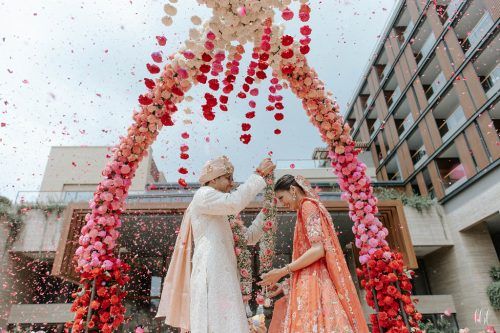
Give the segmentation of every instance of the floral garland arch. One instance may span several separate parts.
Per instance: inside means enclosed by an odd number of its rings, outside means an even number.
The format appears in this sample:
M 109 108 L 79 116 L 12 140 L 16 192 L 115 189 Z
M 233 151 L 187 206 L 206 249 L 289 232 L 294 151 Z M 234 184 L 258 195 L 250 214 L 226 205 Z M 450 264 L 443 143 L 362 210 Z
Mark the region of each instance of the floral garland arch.
M 418 322 L 421 318 L 411 300 L 411 273 L 404 269 L 401 254 L 390 250 L 386 239 L 388 231 L 376 216 L 378 209 L 370 179 L 366 174 L 366 165 L 358 160 L 358 152 L 350 135 L 350 127 L 343 121 L 338 104 L 334 101 L 316 72 L 309 66 L 305 55 L 309 52 L 311 29 L 307 24 L 299 29 L 303 37 L 297 43 L 291 35 L 284 35 L 282 26 L 272 25 L 276 10 L 280 11 L 283 19 L 287 21 L 293 19 L 295 13 L 287 7 L 292 0 L 239 1 L 235 0 L 197 0 L 213 10 L 214 16 L 198 28 L 191 29 L 190 38 L 179 52 L 168 57 L 169 62 L 162 69 L 154 63 L 146 64 L 149 72 L 158 78 L 144 80 L 148 93 L 139 96 L 140 110 L 133 113 L 133 123 L 113 151 L 112 159 L 102 172 L 103 177 L 90 203 L 91 212 L 85 216 L 86 225 L 82 228 L 76 253 L 77 271 L 80 275 L 81 290 L 74 294 L 75 299 L 72 308 L 76 315 L 70 326 L 73 332 L 81 332 L 91 327 L 106 333 L 114 331 L 124 321 L 125 309 L 122 302 L 127 293 L 122 289 L 129 279 L 127 273 L 129 266 L 114 255 L 121 224 L 120 215 L 125 209 L 125 201 L 129 187 L 139 164 L 163 127 L 173 126 L 172 116 L 192 86 L 198 84 L 207 85 L 212 92 L 223 91 L 218 98 L 209 92 L 204 95 L 203 116 L 209 121 L 214 121 L 216 105 L 223 112 L 227 111 L 228 95 L 233 91 L 245 43 L 253 43 L 252 58 L 238 97 L 242 99 L 258 95 L 259 91 L 252 85 L 268 78 L 268 71 L 272 73 L 268 110 L 277 112 L 273 115 L 277 121 L 282 120 L 284 106 L 278 90 L 289 88 L 300 99 L 311 123 L 318 129 L 321 137 L 329 149 L 329 157 L 339 181 L 343 199 L 349 203 L 349 215 L 354 224 L 352 228 L 363 268 L 358 271 L 368 304 L 377 311 L 371 318 L 373 332 L 400 332 L 419 331 Z M 306 1 L 302 0 L 298 17 L 304 23 L 310 19 L 310 8 Z M 177 8 L 166 3 L 163 24 L 170 25 Z M 251 141 L 251 135 L 246 133 L 252 125 L 244 122 L 240 139 L 244 143 Z M 154 62 L 161 64 L 164 60 L 160 51 L 151 54 Z M 182 145 L 180 159 L 188 159 L 188 146 Z M 167 38 L 157 35 L 158 45 L 164 46 Z M 199 17 L 192 17 L 192 23 L 201 25 Z M 255 111 L 246 113 L 248 121 L 254 117 Z M 249 100 L 249 107 L 256 108 L 255 101 Z M 179 178 L 179 185 L 186 186 L 185 179 Z M 187 169 L 181 167 L 178 173 L 187 174 Z M 226 71 L 222 64 L 226 60 Z M 278 128 L 274 134 L 281 134 Z

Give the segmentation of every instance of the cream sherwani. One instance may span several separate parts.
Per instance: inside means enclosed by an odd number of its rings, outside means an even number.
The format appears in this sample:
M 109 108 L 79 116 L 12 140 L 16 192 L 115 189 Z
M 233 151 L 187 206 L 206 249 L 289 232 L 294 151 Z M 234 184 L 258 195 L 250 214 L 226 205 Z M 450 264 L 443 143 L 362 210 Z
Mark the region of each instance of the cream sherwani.
M 195 194 L 191 203 L 189 212 L 191 215 L 194 250 L 192 261 L 190 310 L 191 333 L 248 333 L 249 329 L 241 292 L 232 231 L 228 222 L 227 215 L 236 215 L 248 205 L 265 186 L 265 179 L 255 174 L 231 193 L 223 193 L 207 186 L 200 188 Z M 248 244 L 253 245 L 258 242 L 263 233 L 262 229 L 264 222 L 261 212 L 246 232 Z

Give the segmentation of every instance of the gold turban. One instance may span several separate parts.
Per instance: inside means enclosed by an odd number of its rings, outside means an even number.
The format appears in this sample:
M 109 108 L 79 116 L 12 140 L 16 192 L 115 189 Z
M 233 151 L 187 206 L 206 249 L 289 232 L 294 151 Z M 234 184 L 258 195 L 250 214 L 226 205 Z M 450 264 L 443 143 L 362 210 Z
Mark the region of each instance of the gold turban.
M 200 184 L 205 184 L 210 181 L 219 177 L 227 174 L 231 174 L 234 172 L 234 168 L 232 164 L 226 156 L 221 156 L 207 162 L 202 169 L 199 179 Z

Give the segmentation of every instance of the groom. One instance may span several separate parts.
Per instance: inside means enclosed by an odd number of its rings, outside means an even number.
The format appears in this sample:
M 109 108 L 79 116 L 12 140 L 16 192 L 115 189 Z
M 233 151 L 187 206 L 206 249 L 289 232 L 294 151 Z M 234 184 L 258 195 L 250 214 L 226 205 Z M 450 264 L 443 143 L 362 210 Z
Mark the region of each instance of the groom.
M 254 173 L 247 180 L 233 192 L 233 166 L 227 157 L 222 156 L 206 163 L 202 170 L 199 180 L 203 186 L 196 192 L 184 215 L 168 271 L 165 280 L 157 316 L 165 319 L 166 324 L 194 333 L 249 333 L 249 328 L 241 292 L 232 232 L 227 216 L 239 214 L 266 186 L 264 177 L 272 172 L 275 166 L 270 159 L 264 159 Z M 245 233 L 249 245 L 255 244 L 263 234 L 263 215 L 261 212 Z

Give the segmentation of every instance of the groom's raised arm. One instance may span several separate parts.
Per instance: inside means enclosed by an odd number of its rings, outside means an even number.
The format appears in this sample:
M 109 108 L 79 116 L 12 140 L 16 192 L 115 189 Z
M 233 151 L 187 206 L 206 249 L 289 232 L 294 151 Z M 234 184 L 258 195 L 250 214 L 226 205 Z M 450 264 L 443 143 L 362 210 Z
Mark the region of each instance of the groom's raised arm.
M 224 193 L 211 188 L 207 189 L 202 196 L 199 207 L 199 212 L 210 215 L 236 215 L 246 207 L 257 195 L 260 192 L 264 189 L 266 184 L 264 178 L 256 174 L 252 174 L 247 180 L 234 191 L 230 193 Z

